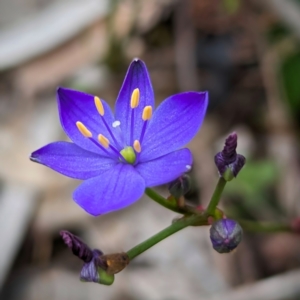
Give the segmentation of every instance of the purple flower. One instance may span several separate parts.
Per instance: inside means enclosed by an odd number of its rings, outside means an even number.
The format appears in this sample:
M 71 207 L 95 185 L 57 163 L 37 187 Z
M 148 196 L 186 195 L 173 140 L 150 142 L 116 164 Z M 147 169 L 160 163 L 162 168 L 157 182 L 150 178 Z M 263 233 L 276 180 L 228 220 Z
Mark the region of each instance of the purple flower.
M 31 160 L 45 165 L 64 175 L 85 181 L 74 191 L 73 197 L 76 203 L 89 213 L 96 216 L 123 208 L 137 201 L 142 195 L 146 187 L 150 187 L 168 183 L 190 169 L 192 162 L 191 152 L 186 148 L 180 149 L 193 138 L 198 131 L 204 118 L 208 102 L 208 96 L 206 92 L 186 92 L 170 96 L 154 111 L 154 95 L 148 72 L 144 63 L 138 59 L 134 59 L 130 65 L 116 102 L 114 115 L 106 102 L 98 97 L 81 92 L 63 88 L 58 89 L 57 96 L 60 119 L 64 130 L 73 143 L 67 142 L 57 142 L 49 144 L 31 154 Z

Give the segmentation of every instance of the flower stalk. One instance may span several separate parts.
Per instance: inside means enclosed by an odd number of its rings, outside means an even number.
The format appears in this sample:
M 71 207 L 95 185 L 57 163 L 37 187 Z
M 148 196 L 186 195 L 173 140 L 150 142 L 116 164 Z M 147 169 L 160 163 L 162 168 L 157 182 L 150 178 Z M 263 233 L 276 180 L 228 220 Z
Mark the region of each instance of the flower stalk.
M 183 213 L 183 211 L 179 206 L 178 208 L 177 204 L 170 201 L 165 198 L 159 194 L 154 190 L 150 188 L 146 188 L 145 190 L 145 194 L 150 198 L 159 204 L 168 209 L 178 213 Z
M 208 216 L 214 216 L 215 211 L 220 199 L 222 193 L 226 184 L 225 178 L 220 177 L 208 207 L 204 214 L 195 210 L 191 210 L 187 207 L 180 208 L 176 204 L 169 201 L 160 195 L 150 188 L 146 188 L 145 193 L 147 195 L 153 200 L 159 204 L 175 212 L 180 213 L 187 214 L 186 216 L 178 220 L 169 226 L 158 233 L 127 251 L 127 254 L 130 260 L 131 260 L 147 250 L 161 241 L 173 234 L 189 226 L 195 226 L 208 225 Z
M 189 226 L 195 225 L 200 226 L 208 225 L 207 216 L 204 214 L 200 215 L 191 215 L 178 220 L 166 228 L 144 241 L 127 251 L 127 254 L 130 260 L 134 259 L 136 257 L 155 245 L 168 237 L 181 230 Z M 291 232 L 292 232 L 291 226 L 288 224 L 277 223 L 259 222 L 251 221 L 239 220 L 240 225 L 245 231 L 261 233 Z
M 215 216 L 215 211 L 220 200 L 221 196 L 226 184 L 226 180 L 222 177 L 220 177 L 218 182 L 211 199 L 208 206 L 206 210 L 206 214 L 209 216 Z
M 159 204 L 168 209 L 174 212 L 186 215 L 190 215 L 193 214 L 198 215 L 203 213 L 194 207 L 184 204 L 184 206 L 178 206 L 178 203 L 171 200 L 165 198 L 159 194 L 154 190 L 150 188 L 146 188 L 145 190 L 145 194 L 150 198 Z
M 158 233 L 149 238 L 143 242 L 137 245 L 131 249 L 127 251 L 127 254 L 130 260 L 134 259 L 136 257 L 147 250 L 166 238 L 175 233 L 189 226 L 196 224 L 198 225 L 202 223 L 202 225 L 207 225 L 207 218 L 203 215 L 192 215 L 190 216 L 184 217 L 178 220 L 169 226 Z

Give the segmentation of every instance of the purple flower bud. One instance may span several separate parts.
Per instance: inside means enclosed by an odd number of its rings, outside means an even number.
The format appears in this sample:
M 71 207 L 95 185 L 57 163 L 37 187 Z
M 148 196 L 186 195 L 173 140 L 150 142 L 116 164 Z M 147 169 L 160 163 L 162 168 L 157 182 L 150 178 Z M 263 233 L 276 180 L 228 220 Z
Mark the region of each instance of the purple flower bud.
M 67 231 L 61 231 L 60 234 L 63 240 L 68 247 L 72 250 L 73 254 L 82 260 L 87 263 L 91 261 L 93 257 L 93 251 L 78 237 Z
M 231 219 L 220 219 L 212 224 L 210 231 L 210 237 L 213 247 L 217 252 L 222 253 L 228 253 L 235 249 L 241 241 L 242 237 L 243 231 L 240 225 L 235 221 Z
M 85 262 L 82 268 L 80 275 L 80 280 L 88 282 L 94 282 L 99 283 L 100 281 L 100 275 L 98 271 L 99 265 L 98 267 L 99 255 L 100 257 L 103 253 L 101 251 L 97 250 L 93 250 L 92 253 L 92 257 L 90 261 L 89 262 Z
M 220 176 L 223 176 L 226 181 L 229 181 L 233 179 L 233 177 L 236 177 L 244 165 L 246 161 L 245 157 L 243 155 L 237 154 L 236 150 L 237 144 L 237 134 L 234 132 L 227 137 L 223 150 L 215 155 L 215 163 L 218 169 Z
M 93 282 L 107 285 L 111 285 L 114 281 L 114 275 L 124 269 L 129 263 L 129 258 L 127 253 L 123 252 L 105 255 L 104 256 L 103 252 L 97 249 L 92 250 L 78 237 L 67 231 L 61 231 L 60 234 L 66 245 L 72 250 L 73 254 L 85 262 L 80 273 L 80 280 L 86 282 Z
M 111 285 L 114 281 L 114 274 L 110 274 L 106 272 L 106 268 L 103 264 L 102 259 L 103 253 L 99 250 L 96 249 L 92 251 L 93 256 L 90 262 L 85 263 L 82 268 L 80 275 L 80 280 L 84 282 L 93 282 L 107 285 Z
M 176 179 L 170 183 L 169 184 L 168 189 L 170 193 L 174 198 L 178 199 L 182 196 L 183 196 L 190 190 L 191 186 L 191 180 L 189 176 L 190 175 L 184 174 L 183 175 Z

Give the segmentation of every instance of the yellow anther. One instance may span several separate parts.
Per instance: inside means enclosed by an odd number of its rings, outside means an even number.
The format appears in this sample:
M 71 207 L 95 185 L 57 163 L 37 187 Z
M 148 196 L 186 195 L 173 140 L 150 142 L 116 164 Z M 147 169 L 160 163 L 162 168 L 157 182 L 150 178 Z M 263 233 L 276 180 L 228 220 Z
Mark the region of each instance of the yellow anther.
M 104 116 L 104 108 L 102 102 L 99 97 L 95 96 L 94 99 L 95 105 L 98 111 L 101 116 Z
M 142 152 L 141 151 L 141 146 L 139 141 L 137 140 L 135 140 L 133 146 L 134 150 L 138 153 Z
M 150 106 L 146 106 L 143 111 L 142 118 L 144 121 L 149 120 L 152 116 L 152 107 Z
M 140 92 L 138 88 L 134 89 L 134 90 L 131 97 L 131 108 L 136 108 L 138 106 L 140 98 Z
M 76 121 L 76 125 L 78 129 L 81 133 L 83 136 L 88 138 L 92 137 L 92 134 L 86 127 L 83 123 L 78 121 L 77 123 Z
M 106 148 L 110 147 L 109 146 L 109 140 L 101 134 L 98 135 L 98 140 L 101 145 Z

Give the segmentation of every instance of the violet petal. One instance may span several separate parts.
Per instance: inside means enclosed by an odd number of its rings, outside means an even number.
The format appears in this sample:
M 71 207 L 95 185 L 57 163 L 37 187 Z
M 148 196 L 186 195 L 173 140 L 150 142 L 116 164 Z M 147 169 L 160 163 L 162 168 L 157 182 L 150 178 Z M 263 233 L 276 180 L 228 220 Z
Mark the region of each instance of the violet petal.
M 30 159 L 35 162 L 42 164 L 64 175 L 72 178 L 84 180 L 93 177 L 98 176 L 112 167 L 116 165 L 116 161 L 106 157 L 101 156 L 92 152 L 87 151 L 79 147 L 73 143 L 60 141 L 62 142 L 55 142 L 47 145 L 39 149 L 32 153 Z
M 185 148 L 185 149 L 178 150 L 156 159 L 143 163 L 137 165 L 136 169 L 141 175 L 144 179 L 147 187 L 155 186 L 167 183 L 175 179 L 190 169 L 192 162 L 192 155 L 189 149 Z
M 75 202 L 90 214 L 95 216 L 103 214 L 123 208 L 137 201 L 142 195 L 145 189 L 145 181 L 137 171 L 131 165 L 119 163 L 104 173 L 100 176 L 89 179 L 84 182 L 74 191 L 73 198 Z
M 208 92 L 186 92 L 171 96 L 161 103 L 161 104 L 156 110 L 150 122 L 145 134 L 144 140 L 142 144 L 142 151 L 140 157 L 140 162 L 145 162 L 172 152 L 186 145 L 197 133 L 203 121 L 206 111 L 208 103 Z
M 105 125 L 103 119 L 104 118 L 115 137 L 121 142 L 120 137 L 120 130 L 112 125 L 115 120 L 109 105 L 105 101 L 101 99 L 104 109 L 104 114 L 103 118 L 99 115 L 94 102 L 94 96 L 92 95 L 77 91 L 60 87 L 57 91 L 57 96 L 60 120 L 63 128 L 65 132 L 72 141 L 82 148 L 86 150 L 98 153 L 104 156 L 108 156 L 106 152 L 92 142 L 89 138 L 85 138 L 79 131 L 76 125 L 77 120 L 78 121 L 82 122 L 93 135 L 94 139 L 97 140 L 97 136 L 100 134 L 104 135 L 112 144 L 114 144 L 110 134 Z
M 131 126 L 132 110 L 130 105 L 130 101 L 132 93 L 134 89 L 139 88 L 140 92 L 140 99 L 139 104 L 134 110 L 135 117 L 134 118 L 134 136 L 133 140 L 139 139 L 141 133 L 141 129 L 143 124 L 142 115 L 143 110 L 145 106 L 152 106 L 154 109 L 154 95 L 152 86 L 146 65 L 145 66 L 144 62 L 138 59 L 134 59 L 131 63 L 129 67 L 125 78 L 117 99 L 115 107 L 115 112 L 116 120 L 120 121 L 120 127 L 124 136 L 127 146 L 131 144 L 130 136 L 131 134 Z

